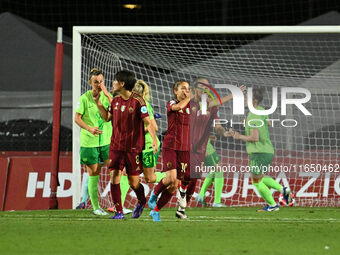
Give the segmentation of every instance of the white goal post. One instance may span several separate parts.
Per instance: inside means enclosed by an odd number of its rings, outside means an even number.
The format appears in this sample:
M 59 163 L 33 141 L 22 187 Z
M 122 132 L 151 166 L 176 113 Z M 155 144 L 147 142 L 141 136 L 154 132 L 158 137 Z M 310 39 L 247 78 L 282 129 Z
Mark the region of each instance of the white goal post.
M 291 46 L 291 41 L 284 42 L 281 38 L 268 40 L 262 45 L 256 45 L 256 39 L 249 39 L 249 47 L 252 51 L 247 51 L 240 47 L 243 39 L 236 39 L 237 35 L 277 35 L 281 34 L 292 35 L 298 35 L 302 43 L 304 34 L 312 35 L 316 34 L 321 35 L 314 41 L 310 41 L 300 47 L 311 47 L 311 51 L 307 48 L 305 53 L 313 55 L 315 50 L 325 48 L 322 38 L 324 34 L 340 35 L 340 26 L 205 26 L 201 27 L 197 26 L 115 26 L 74 26 L 73 31 L 73 117 L 74 115 L 78 100 L 82 93 L 82 85 L 86 76 L 83 52 L 82 37 L 90 35 L 99 35 L 92 42 L 94 51 L 100 50 L 107 51 L 115 58 L 112 63 L 116 65 L 115 69 L 120 67 L 119 58 L 121 58 L 121 45 L 114 38 L 120 35 L 136 35 L 136 38 L 121 37 L 120 41 L 127 38 L 128 47 L 131 51 L 124 56 L 129 60 L 128 66 L 134 65 L 143 56 L 139 56 L 134 59 L 132 49 L 134 44 L 138 47 L 145 47 L 145 52 L 150 53 L 155 46 L 155 58 L 146 63 L 153 68 L 150 73 L 160 76 L 159 80 L 163 80 L 162 75 L 163 70 L 170 70 L 191 78 L 199 75 L 200 70 L 197 63 L 205 67 L 206 73 L 201 76 L 210 77 L 216 82 L 223 81 L 223 74 L 228 74 L 228 82 L 239 85 L 243 82 L 249 81 L 250 84 L 258 85 L 262 83 L 270 89 L 270 84 L 279 86 L 283 85 L 276 79 L 282 76 L 281 82 L 311 85 L 313 90 L 318 91 L 325 89 L 316 103 L 320 104 L 334 103 L 336 106 L 330 106 L 335 112 L 330 115 L 332 126 L 336 124 L 335 117 L 338 113 L 340 102 L 338 96 L 331 98 L 336 101 L 329 102 L 328 95 L 340 90 L 339 84 L 340 78 L 339 66 L 332 60 L 327 65 L 321 56 L 314 56 L 326 65 L 307 65 L 303 67 L 304 60 L 299 61 L 294 58 L 284 63 L 283 71 L 280 67 L 280 60 L 291 54 L 283 51 L 279 58 L 271 58 L 273 54 L 285 45 L 289 48 L 298 47 L 299 43 Z M 330 159 L 339 161 L 340 148 L 323 145 L 321 149 L 315 149 L 311 153 L 311 149 L 305 149 L 293 144 L 303 142 L 301 135 L 306 135 L 299 131 L 293 136 L 289 130 L 279 134 L 277 139 L 272 141 L 277 144 L 277 149 L 282 151 L 282 158 L 285 154 L 289 159 L 289 163 L 294 161 L 310 162 L 304 160 L 304 156 L 312 158 L 311 154 L 317 151 L 325 155 L 330 152 Z M 74 209 L 81 199 L 81 169 L 79 156 L 80 142 L 80 128 L 73 122 L 73 159 L 72 168 L 73 174 L 73 197 L 72 206 Z M 165 36 L 171 35 L 170 39 L 161 38 L 163 45 L 171 44 L 176 35 L 184 35 L 169 51 L 158 49 L 157 35 Z M 340 44 L 339 37 L 335 37 L 327 41 L 329 48 L 326 58 L 331 56 L 340 57 L 336 43 Z M 301 205 L 340 205 L 336 201 L 337 197 L 332 197 L 332 202 L 328 204 L 321 199 L 317 202 L 309 203 L 309 198 L 301 198 Z M 166 101 L 163 88 L 159 90 L 151 86 L 157 94 L 157 102 L 162 104 Z M 139 44 L 140 40 L 138 36 L 152 36 L 152 44 Z M 183 61 L 188 64 L 175 71 L 176 60 L 181 58 L 180 54 L 184 54 Z M 222 35 L 236 35 L 230 41 L 234 40 L 233 45 L 227 47 Z M 140 75 L 145 77 L 144 64 L 136 64 L 136 74 L 140 69 Z M 96 43 L 101 35 L 114 35 L 103 39 L 108 47 Z M 314 106 L 319 117 L 325 116 L 323 105 L 319 107 Z M 202 47 L 198 52 L 202 58 L 198 60 L 193 54 L 195 46 Z M 213 67 L 221 61 L 230 61 L 230 66 L 220 67 Z M 207 38 L 193 39 L 193 44 L 190 40 L 190 35 L 207 35 Z M 232 49 L 239 51 L 237 55 L 224 56 L 223 54 Z M 315 132 L 323 128 L 310 121 L 306 122 L 306 126 L 315 125 Z M 332 191 L 337 192 L 336 186 L 338 179 L 337 175 L 332 182 Z M 270 45 L 277 45 L 273 52 L 268 52 L 264 49 Z M 107 62 L 103 68 L 107 68 L 112 76 L 114 71 L 110 69 L 111 62 Z M 325 69 L 329 70 L 330 78 L 326 76 L 327 72 L 316 75 L 312 75 Z M 302 150 L 302 155 L 293 159 L 292 152 L 296 153 Z M 255 68 L 260 67 L 263 63 L 264 72 L 256 72 Z M 318 87 L 314 84 L 322 82 L 324 78 L 326 85 Z M 215 37 L 209 38 L 208 35 L 216 35 L 218 43 L 215 43 Z M 183 40 L 189 41 L 188 46 L 181 44 Z M 304 54 L 300 49 L 296 58 Z M 203 48 L 200 41 L 208 42 Z M 301 188 L 301 195 L 308 191 Z M 160 66 L 154 66 L 156 61 L 160 62 Z M 292 108 L 286 111 L 293 115 Z M 111 38 L 116 41 L 110 46 Z M 231 197 L 231 190 L 225 198 Z M 209 46 L 218 48 L 212 51 Z M 298 120 L 305 120 L 300 115 Z M 249 204 L 259 203 L 255 200 Z M 209 60 L 202 62 L 203 57 Z M 269 69 L 269 61 L 273 61 Z M 324 195 L 327 188 L 323 187 Z M 172 53 L 178 47 L 178 52 Z M 236 77 L 239 72 L 241 74 L 239 78 Z M 167 80 L 170 84 L 172 77 Z M 256 80 L 250 76 L 257 76 Z M 165 104 L 158 106 L 165 108 Z M 324 162 L 329 162 L 327 157 Z M 247 205 L 243 201 L 241 205 Z M 112 46 L 118 45 L 117 49 Z M 246 58 L 245 62 L 242 57 Z M 97 61 L 105 61 L 100 59 Z

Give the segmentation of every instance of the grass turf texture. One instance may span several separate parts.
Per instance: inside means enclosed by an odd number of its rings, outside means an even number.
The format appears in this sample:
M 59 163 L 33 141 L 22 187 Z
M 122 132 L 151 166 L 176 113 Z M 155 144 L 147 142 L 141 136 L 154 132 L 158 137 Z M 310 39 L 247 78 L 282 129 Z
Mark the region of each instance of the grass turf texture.
M 145 209 L 140 219 L 132 219 L 130 213 L 124 221 L 111 220 L 106 216 L 95 216 L 88 210 L 21 211 L 15 212 L 0 212 L 0 254 L 127 254 L 131 255 L 142 254 L 244 254 L 339 254 L 340 248 L 339 236 L 340 230 L 340 208 L 294 208 L 282 208 L 279 212 L 257 213 L 255 208 L 195 208 L 186 210 L 190 220 L 185 221 L 175 219 L 175 209 L 166 209 L 161 211 L 162 222 L 156 224 L 148 217 L 149 209 Z

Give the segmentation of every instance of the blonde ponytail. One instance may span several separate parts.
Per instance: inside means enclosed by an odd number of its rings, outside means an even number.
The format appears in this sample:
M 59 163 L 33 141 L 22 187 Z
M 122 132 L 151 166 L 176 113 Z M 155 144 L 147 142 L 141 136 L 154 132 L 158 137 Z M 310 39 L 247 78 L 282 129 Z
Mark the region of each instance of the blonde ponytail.
M 150 102 L 150 90 L 148 85 L 142 80 L 138 80 L 135 84 L 133 91 L 137 93 L 143 97 L 143 99 L 149 102 Z

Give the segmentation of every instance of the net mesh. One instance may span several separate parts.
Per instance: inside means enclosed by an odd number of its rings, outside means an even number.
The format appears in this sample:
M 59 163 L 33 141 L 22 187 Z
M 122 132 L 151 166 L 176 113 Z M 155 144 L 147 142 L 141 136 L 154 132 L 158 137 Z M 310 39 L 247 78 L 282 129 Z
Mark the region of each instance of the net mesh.
M 273 166 L 295 169 L 295 172 L 277 172 L 274 176 L 283 184 L 290 187 L 296 196 L 296 203 L 301 206 L 339 206 L 340 190 L 339 164 L 340 128 L 339 116 L 340 104 L 339 90 L 340 72 L 340 47 L 338 34 L 311 34 L 235 35 L 133 34 L 82 34 L 82 75 L 81 94 L 89 89 L 87 78 L 90 69 L 94 67 L 103 70 L 107 87 L 111 89 L 114 73 L 122 68 L 134 71 L 138 79 L 143 79 L 151 88 L 153 110 L 163 116 L 158 122 L 160 136 L 167 130 L 166 104 L 172 97 L 171 86 L 175 80 L 184 78 L 190 81 L 197 77 L 206 77 L 211 84 L 230 84 L 238 86 L 265 87 L 265 97 L 262 104 L 267 110 L 272 104 L 272 88 L 277 86 L 280 101 L 280 87 L 297 87 L 309 89 L 312 96 L 310 101 L 303 105 L 311 112 L 312 116 L 306 116 L 296 107 L 287 105 L 287 116 L 282 116 L 279 102 L 277 110 L 268 117 L 278 121 L 273 121 L 274 127 L 270 128 L 271 139 L 275 149 Z M 264 204 L 251 185 L 250 173 L 227 173 L 222 199 L 223 203 L 233 206 L 248 206 Z M 220 165 L 235 165 L 238 169 L 249 164 L 244 143 L 228 138 L 217 137 L 214 146 L 221 158 Z M 229 128 L 231 120 L 235 123 L 232 129 L 244 133 L 243 121 L 246 116 L 232 115 L 232 102 L 228 102 L 219 108 L 220 118 L 229 121 L 224 127 Z M 101 195 L 105 190 L 110 179 L 105 169 L 101 177 Z M 110 195 L 100 199 L 103 207 L 111 206 Z M 281 122 L 285 119 L 294 119 L 298 125 L 293 128 L 283 127 L 292 123 Z M 125 206 L 133 206 L 135 202 L 133 194 L 129 193 Z M 218 95 L 223 96 L 231 92 L 217 88 Z M 290 94 L 289 98 L 301 99 L 301 94 Z M 160 157 L 156 171 L 162 169 L 162 161 Z M 198 192 L 203 180 L 199 180 L 194 197 Z M 209 195 L 207 199 L 208 204 L 213 203 L 213 197 Z M 152 189 L 152 184 L 145 188 L 147 192 Z M 174 197 L 169 206 L 175 206 Z M 194 198 L 190 205 L 195 206 Z M 320 169 L 312 174 L 314 168 Z M 280 193 L 274 193 L 276 199 Z M 213 193 L 210 187 L 208 194 Z

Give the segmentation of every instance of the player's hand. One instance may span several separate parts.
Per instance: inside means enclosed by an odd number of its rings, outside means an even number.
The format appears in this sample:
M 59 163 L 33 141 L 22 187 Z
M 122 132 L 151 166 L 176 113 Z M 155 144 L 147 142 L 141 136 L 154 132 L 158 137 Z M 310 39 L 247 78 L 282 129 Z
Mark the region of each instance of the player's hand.
M 224 133 L 224 137 L 233 137 L 234 133 L 235 133 L 232 129 L 231 127 L 229 130 Z
M 157 154 L 159 150 L 158 144 L 156 139 L 154 139 L 152 145 L 154 152 L 154 154 Z
M 122 172 L 122 175 L 127 176 L 126 170 L 125 166 Z
M 88 131 L 92 134 L 96 136 L 100 136 L 98 135 L 103 133 L 102 132 L 99 128 L 100 127 L 89 127 Z
M 239 140 L 241 135 L 239 132 L 234 132 L 233 137 L 235 140 Z
M 105 85 L 103 84 L 105 83 L 100 83 L 100 88 L 103 92 L 105 96 L 109 96 L 110 95 Z

